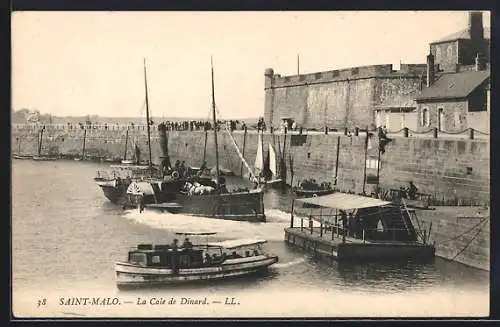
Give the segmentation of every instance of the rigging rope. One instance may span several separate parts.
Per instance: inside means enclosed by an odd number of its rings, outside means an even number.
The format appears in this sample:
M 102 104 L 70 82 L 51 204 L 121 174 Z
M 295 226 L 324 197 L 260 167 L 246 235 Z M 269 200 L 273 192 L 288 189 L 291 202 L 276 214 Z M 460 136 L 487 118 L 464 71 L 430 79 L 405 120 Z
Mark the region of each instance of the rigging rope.
M 257 178 L 256 178 L 255 174 L 241 153 L 227 125 L 227 123 L 223 123 L 224 127 L 232 142 L 235 148 L 240 159 L 245 166 L 247 170 L 248 170 L 250 175 L 250 179 L 254 182 L 258 182 Z M 217 107 L 215 107 L 215 109 L 219 118 L 221 117 Z M 215 132 L 216 132 L 217 125 L 213 127 Z M 217 119 L 221 121 L 223 120 L 221 119 Z

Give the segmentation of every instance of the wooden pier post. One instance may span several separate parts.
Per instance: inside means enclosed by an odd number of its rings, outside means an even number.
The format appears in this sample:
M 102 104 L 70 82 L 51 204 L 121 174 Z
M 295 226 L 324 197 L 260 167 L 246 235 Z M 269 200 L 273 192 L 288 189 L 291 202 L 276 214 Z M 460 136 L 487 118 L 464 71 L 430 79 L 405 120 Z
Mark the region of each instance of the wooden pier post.
M 363 166 L 364 164 L 363 179 L 363 184 L 362 193 L 365 194 L 366 180 L 366 174 L 367 168 L 366 164 L 368 148 L 368 144 L 369 136 L 368 128 L 367 126 L 366 133 L 366 138 L 364 144 L 364 161 Z

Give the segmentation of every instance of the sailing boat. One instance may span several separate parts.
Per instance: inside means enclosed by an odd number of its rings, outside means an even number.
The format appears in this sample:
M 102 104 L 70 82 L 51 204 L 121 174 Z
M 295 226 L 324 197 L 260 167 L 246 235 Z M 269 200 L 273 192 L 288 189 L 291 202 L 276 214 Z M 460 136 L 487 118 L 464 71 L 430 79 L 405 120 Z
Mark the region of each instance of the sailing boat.
M 86 139 L 86 134 L 87 130 L 85 127 L 84 131 L 83 142 L 82 154 L 81 157 L 75 157 L 74 160 L 77 161 L 85 160 L 85 155 Z
M 273 186 L 282 185 L 283 181 L 280 177 L 278 164 L 276 158 L 276 153 L 272 144 L 268 142 L 268 152 L 266 157 L 264 160 L 263 147 L 263 143 L 261 134 L 259 132 L 258 137 L 258 147 L 254 166 L 258 172 L 259 178 L 259 184 Z
M 45 129 L 45 125 L 41 130 L 39 136 L 38 152 L 37 156 L 33 156 L 33 158 L 32 159 L 36 161 L 52 161 L 57 159 L 58 158 L 48 155 L 43 155 L 41 154 L 43 141 L 43 136 Z
M 192 216 L 241 221 L 261 222 L 265 221 L 263 194 L 262 189 L 258 188 L 249 191 L 237 192 L 229 192 L 225 185 L 225 178 L 220 176 L 217 128 L 213 128 L 215 149 L 215 156 L 216 160 L 215 171 L 216 176 L 215 181 L 196 180 L 192 182 L 186 181 L 182 190 L 175 195 L 175 202 L 168 202 L 144 205 L 145 209 L 159 210 L 161 212 L 180 213 Z M 211 70 L 212 100 L 212 113 L 213 127 L 217 126 L 214 84 L 214 70 L 212 65 Z M 244 158 L 240 156 L 245 164 Z
M 136 159 L 132 164 L 116 165 L 111 165 L 110 168 L 116 169 L 109 173 L 98 171 L 94 180 L 103 191 L 104 195 L 113 203 L 124 203 L 126 204 L 130 202 L 130 197 L 126 196 L 131 184 L 137 181 L 142 181 L 138 187 L 135 183 L 131 189 L 143 193 L 139 187 L 146 185 L 147 190 L 152 189 L 147 180 L 154 180 L 155 186 L 161 182 L 161 177 L 157 177 L 158 169 L 152 165 L 150 125 L 151 121 L 149 115 L 149 108 L 147 86 L 146 68 L 144 60 L 145 92 L 146 118 L 148 139 L 149 161 L 145 164 L 141 164 L 140 159 L 140 151 L 137 142 L 135 145 Z M 126 142 L 128 142 L 128 129 L 127 136 Z
M 12 155 L 12 158 L 15 159 L 32 159 L 33 156 L 29 155 L 25 155 L 21 154 L 21 138 L 17 138 L 18 144 L 18 152 Z

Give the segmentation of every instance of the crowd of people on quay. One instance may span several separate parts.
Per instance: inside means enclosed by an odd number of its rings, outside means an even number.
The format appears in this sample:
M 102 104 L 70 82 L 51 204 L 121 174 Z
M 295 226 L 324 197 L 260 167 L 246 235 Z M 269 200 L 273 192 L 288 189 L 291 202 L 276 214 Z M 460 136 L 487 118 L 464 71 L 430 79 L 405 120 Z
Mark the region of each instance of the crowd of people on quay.
M 188 121 L 165 121 L 164 123 L 168 130 L 175 131 L 188 131 L 203 130 L 213 130 L 213 123 L 209 121 L 190 120 Z M 239 130 L 243 130 L 247 127 L 244 121 L 234 120 L 223 121 L 219 120 L 217 123 L 218 129 L 219 131 L 224 123 L 230 131 Z

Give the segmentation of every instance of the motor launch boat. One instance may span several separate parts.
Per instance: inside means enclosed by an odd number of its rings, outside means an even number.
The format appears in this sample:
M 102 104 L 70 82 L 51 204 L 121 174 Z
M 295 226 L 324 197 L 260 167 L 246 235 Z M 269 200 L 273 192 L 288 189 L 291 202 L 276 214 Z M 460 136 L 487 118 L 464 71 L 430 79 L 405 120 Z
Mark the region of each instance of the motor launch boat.
M 207 281 L 225 279 L 265 272 L 268 268 L 280 259 L 276 256 L 265 252 L 263 245 L 268 241 L 260 239 L 238 239 L 219 242 L 210 242 L 194 245 L 187 239 L 182 245 L 177 244 L 176 239 L 169 245 L 139 244 L 137 248 L 128 252 L 128 257 L 126 262 L 115 262 L 116 282 L 118 287 L 143 286 L 165 284 L 180 284 L 201 281 Z M 180 235 L 189 236 L 191 235 L 208 236 L 216 233 L 176 233 Z

